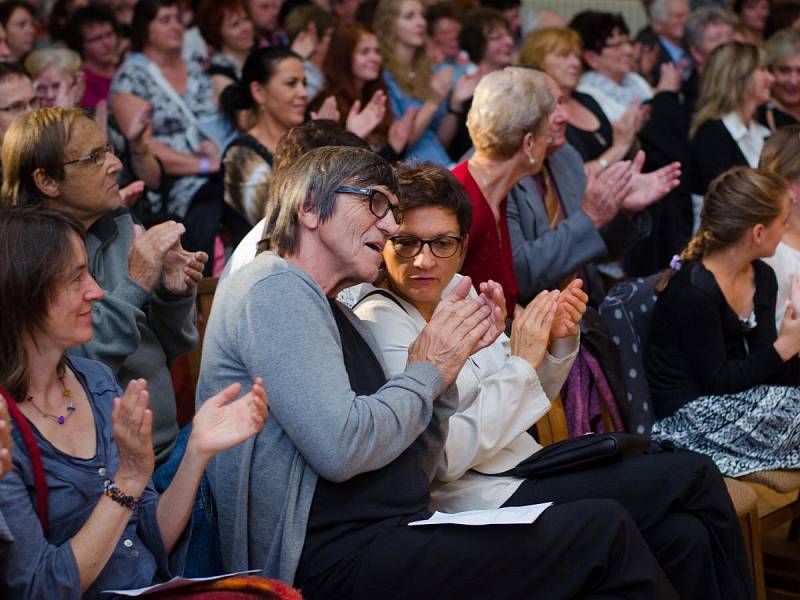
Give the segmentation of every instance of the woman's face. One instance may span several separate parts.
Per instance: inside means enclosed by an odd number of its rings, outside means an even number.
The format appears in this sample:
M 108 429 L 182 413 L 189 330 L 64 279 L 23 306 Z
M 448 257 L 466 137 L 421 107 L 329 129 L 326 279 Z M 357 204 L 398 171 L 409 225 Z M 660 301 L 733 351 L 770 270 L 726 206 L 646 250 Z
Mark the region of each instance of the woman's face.
M 12 52 L 14 61 L 18 61 L 33 49 L 35 38 L 35 20 L 33 15 L 23 8 L 16 8 L 11 14 L 5 28 L 6 29 L 7 43 Z
M 76 234 L 70 233 L 70 255 L 63 277 L 59 282 L 49 305 L 46 317 L 40 335 L 46 337 L 46 344 L 64 350 L 90 341 L 93 333 L 92 320 L 92 305 L 104 296 L 102 289 L 89 273 L 87 253 L 83 242 Z M 37 342 L 45 341 L 37 338 Z
M 561 89 L 566 93 L 570 94 L 577 87 L 581 74 L 581 62 L 577 52 L 568 51 L 551 52 L 545 55 L 542 66 L 544 71 L 553 78 Z
M 43 71 L 34 81 L 34 88 L 38 101 L 40 107 L 49 107 L 56 106 L 59 95 L 67 91 L 74 83 L 74 79 L 59 67 L 53 66 Z
M 448 254 L 447 250 L 454 242 L 451 238 L 461 238 L 457 217 L 453 212 L 437 206 L 423 206 L 403 212 L 403 222 L 398 231 L 384 247 L 383 256 L 391 289 L 422 310 L 423 314 L 430 314 L 440 300 L 443 292 L 459 269 L 465 252 L 465 242 L 459 243 L 456 252 L 448 258 L 438 258 L 431 250 L 431 244 L 439 254 Z M 423 246 L 419 254 L 412 258 L 405 258 L 398 255 L 396 249 L 405 245 L 411 245 L 415 242 L 414 238 L 425 240 L 437 240 Z
M 789 218 L 791 203 L 791 193 L 787 193 L 783 199 L 781 212 L 780 215 L 769 224 L 764 226 L 763 233 L 762 253 L 759 257 L 766 257 L 773 256 L 778 244 L 781 240 L 786 230 L 786 224 Z
M 773 97 L 782 104 L 790 106 L 797 106 L 800 102 L 800 55 L 795 55 L 788 58 L 771 72 L 774 78 L 772 89 Z
M 416 0 L 403 0 L 400 5 L 400 9 L 396 24 L 397 41 L 407 46 L 415 48 L 423 46 L 426 40 L 426 22 L 423 9 L 422 4 Z
M 178 6 L 168 6 L 159 8 L 155 18 L 148 26 L 147 47 L 163 51 L 173 51 L 180 50 L 183 42 L 184 30 L 181 18 L 181 14 Z
M 600 53 L 590 53 L 595 57 L 593 69 L 614 81 L 621 82 L 627 74 L 633 70 L 634 64 L 634 51 L 628 35 L 616 28 L 606 42 Z
M 266 118 L 281 125 L 288 130 L 293 126 L 301 124 L 305 119 L 305 113 L 308 101 L 308 95 L 305 85 L 305 77 L 303 63 L 295 58 L 287 58 L 277 63 L 272 78 L 261 87 L 257 99 L 260 103 L 260 118 Z
M 765 66 L 760 66 L 755 69 L 748 80 L 746 94 L 747 98 L 751 100 L 758 105 L 768 102 L 771 96 L 771 89 L 774 79 L 772 75 Z
M 364 83 L 376 80 L 380 74 L 382 59 L 379 49 L 378 41 L 376 36 L 370 33 L 361 34 L 353 53 L 352 64 L 352 74 L 354 78 Z
M 763 31 L 765 27 L 766 21 L 770 11 L 768 0 L 749 0 L 744 3 L 740 16 L 740 19 L 743 25 L 748 29 L 756 31 Z
M 223 48 L 228 48 L 240 52 L 244 52 L 248 51 L 253 47 L 254 41 L 254 28 L 252 22 L 244 11 L 240 10 L 228 11 L 224 12 L 223 22 L 221 26 L 221 33 Z

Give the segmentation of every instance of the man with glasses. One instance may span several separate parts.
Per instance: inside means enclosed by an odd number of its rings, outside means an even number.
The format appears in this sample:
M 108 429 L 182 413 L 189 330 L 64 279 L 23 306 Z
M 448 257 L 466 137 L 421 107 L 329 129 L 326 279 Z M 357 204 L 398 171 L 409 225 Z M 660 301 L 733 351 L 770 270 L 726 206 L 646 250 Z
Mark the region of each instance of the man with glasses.
M 191 350 L 198 342 L 194 305 L 196 283 L 200 279 L 207 256 L 202 252 L 187 252 L 181 247 L 180 238 L 184 231 L 183 225 L 169 221 L 144 231 L 126 208 L 122 207 L 117 175 L 122 165 L 107 142 L 105 131 L 80 109 L 45 108 L 20 116 L 6 132 L 3 149 L 3 159 L 6 169 L 2 190 L 2 204 L 39 204 L 67 213 L 81 222 L 87 232 L 86 241 L 90 272 L 106 293 L 93 307 L 94 336 L 90 342 L 71 351 L 78 355 L 100 360 L 114 369 L 121 384 L 137 378 L 149 380 L 150 407 L 153 412 L 153 441 L 158 463 L 165 460 L 173 448 L 178 431 L 175 400 L 169 369 L 173 360 Z
M 119 63 L 120 49 L 120 40 L 116 18 L 111 10 L 102 6 L 90 5 L 79 9 L 72 15 L 66 26 L 66 41 L 69 47 L 81 55 L 83 63 L 82 69 L 87 88 L 80 104 L 86 108 L 94 108 L 98 102 L 108 100 L 111 82 Z
M 26 71 L 19 65 L 12 63 L 0 63 L 0 149 L 6 132 L 15 118 L 22 114 L 26 114 L 35 108 L 37 103 L 31 80 Z M 0 49 L 3 43 L 0 39 Z

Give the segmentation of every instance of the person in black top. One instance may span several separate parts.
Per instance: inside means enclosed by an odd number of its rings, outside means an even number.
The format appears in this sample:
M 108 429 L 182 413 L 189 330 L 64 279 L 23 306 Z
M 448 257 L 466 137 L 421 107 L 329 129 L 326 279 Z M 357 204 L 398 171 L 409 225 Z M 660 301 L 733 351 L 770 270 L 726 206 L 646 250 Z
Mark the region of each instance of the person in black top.
M 712 181 L 703 209 L 699 230 L 656 287 L 663 290 L 654 308 L 645 365 L 657 418 L 653 435 L 710 455 L 725 475 L 736 477 L 762 469 L 800 468 L 800 440 L 796 416 L 800 410 L 800 392 L 797 387 L 800 344 L 800 321 L 791 305 L 776 335 L 774 316 L 777 285 L 774 272 L 759 259 L 772 255 L 782 236 L 789 210 L 790 194 L 786 181 L 769 171 L 737 166 Z
M 786 125 L 796 124 L 800 118 L 800 32 L 792 28 L 788 28 L 778 32 L 767 41 L 764 47 L 767 65 L 774 78 L 772 86 L 772 99 L 765 105 L 759 108 L 757 115 L 759 121 L 773 131 Z

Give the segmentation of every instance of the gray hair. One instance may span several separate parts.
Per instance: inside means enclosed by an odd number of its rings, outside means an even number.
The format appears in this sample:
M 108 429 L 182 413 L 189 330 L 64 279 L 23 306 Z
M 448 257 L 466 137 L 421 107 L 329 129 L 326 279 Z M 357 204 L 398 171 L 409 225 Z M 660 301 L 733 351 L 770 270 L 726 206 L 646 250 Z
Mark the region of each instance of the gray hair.
M 542 130 L 555 104 L 543 73 L 526 67 L 508 67 L 488 74 L 482 78 L 475 90 L 472 104 L 467 117 L 467 126 L 476 150 L 492 158 L 506 159 L 512 156 L 519 150 L 526 134 Z
M 397 176 L 393 167 L 384 159 L 373 151 L 361 148 L 338 146 L 327 146 L 310 150 L 291 165 L 274 173 L 274 178 L 265 209 L 265 227 L 258 251 L 271 250 L 283 255 L 294 255 L 299 249 L 299 227 L 298 212 L 303 209 L 312 210 L 319 215 L 322 222 L 330 218 L 334 212 L 336 197 L 335 189 L 342 185 L 349 185 L 361 187 L 381 185 L 397 195 L 398 187 Z
M 691 13 L 687 20 L 684 31 L 684 47 L 688 49 L 694 48 L 701 49 L 706 29 L 709 25 L 726 24 L 733 28 L 737 25 L 737 18 L 729 11 L 717 5 L 710 5 L 701 7 Z
M 668 18 L 669 8 L 670 3 L 677 0 L 654 0 L 650 6 L 649 11 L 651 21 L 666 22 Z M 689 4 L 688 0 L 681 0 L 688 6 Z
M 767 66 L 772 70 L 780 66 L 792 57 L 800 55 L 800 32 L 792 28 L 787 28 L 779 31 L 767 40 L 764 46 Z

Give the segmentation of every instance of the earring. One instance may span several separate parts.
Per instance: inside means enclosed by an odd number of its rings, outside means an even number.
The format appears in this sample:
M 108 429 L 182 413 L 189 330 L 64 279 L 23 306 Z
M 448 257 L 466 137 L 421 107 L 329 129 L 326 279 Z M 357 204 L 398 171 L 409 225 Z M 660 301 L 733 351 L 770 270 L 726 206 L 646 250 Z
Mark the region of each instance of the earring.
M 536 164 L 536 159 L 530 154 L 529 153 L 528 157 L 530 165 L 533 166 Z

